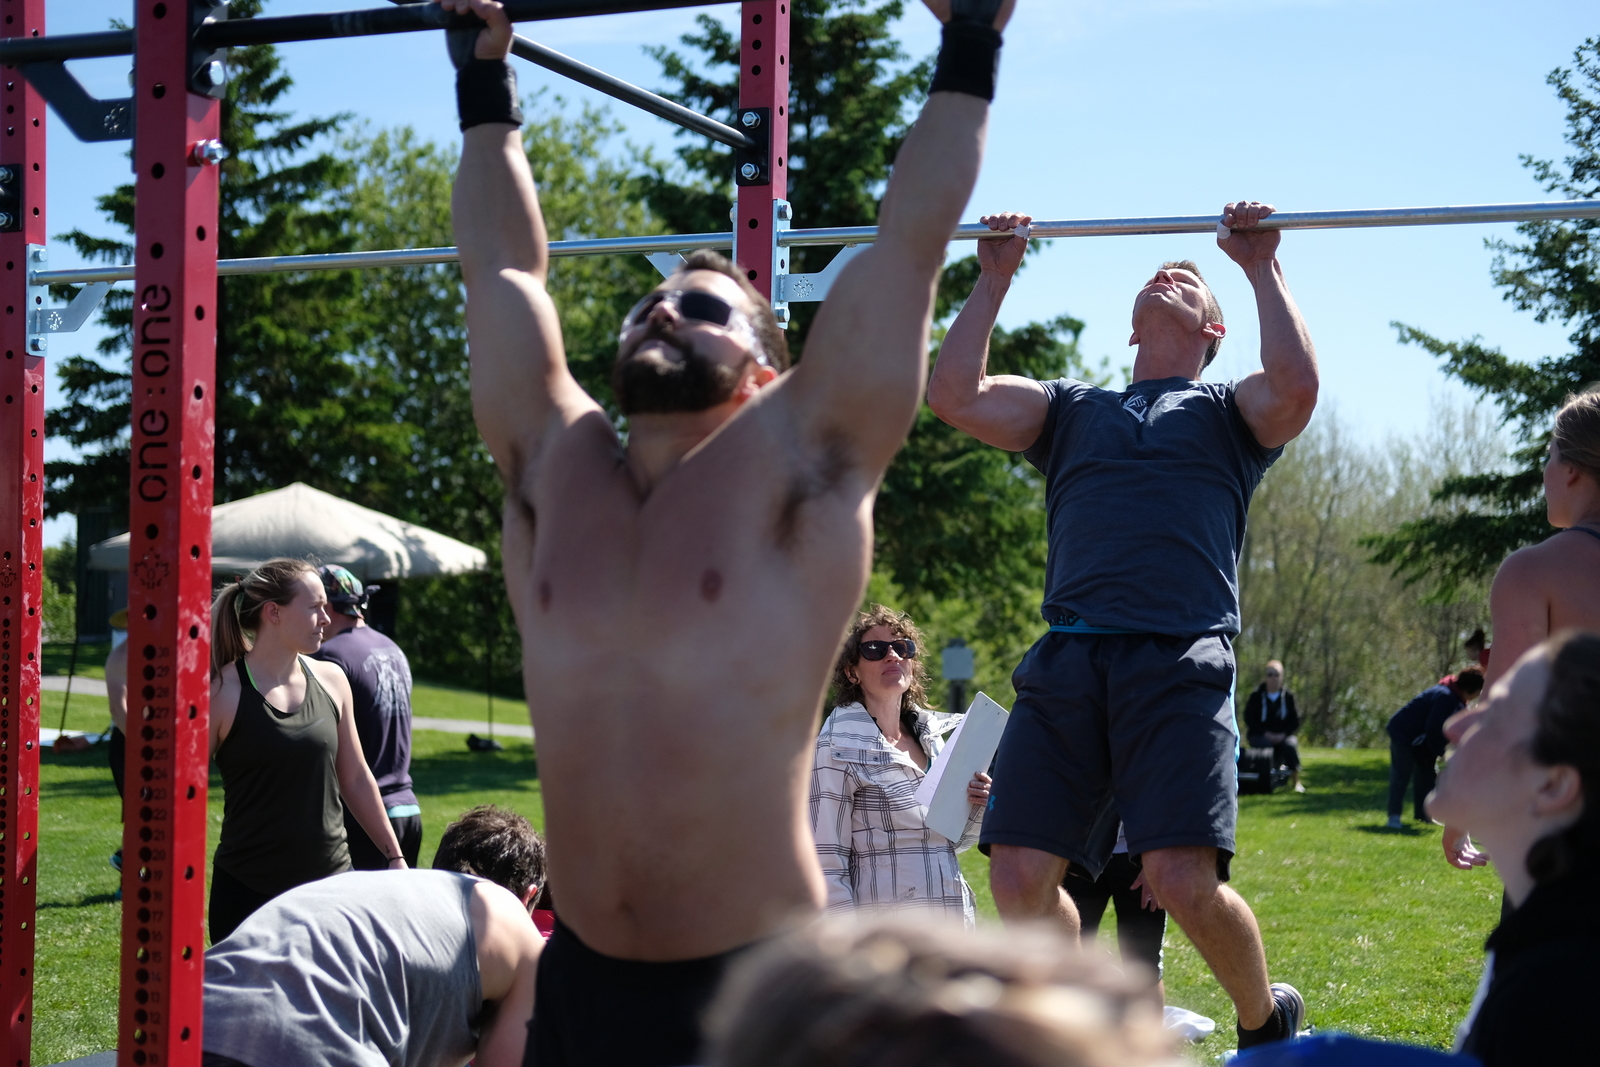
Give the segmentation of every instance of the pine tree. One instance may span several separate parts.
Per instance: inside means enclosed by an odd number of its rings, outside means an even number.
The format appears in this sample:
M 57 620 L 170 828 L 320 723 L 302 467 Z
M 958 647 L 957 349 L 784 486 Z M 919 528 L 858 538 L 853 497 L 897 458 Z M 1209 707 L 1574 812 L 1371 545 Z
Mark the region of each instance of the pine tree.
M 1532 222 L 1518 226 L 1523 243 L 1488 242 L 1497 251 L 1492 277 L 1506 299 L 1541 323 L 1554 321 L 1570 328 L 1571 353 L 1519 363 L 1477 339 L 1446 342 L 1415 327 L 1395 322 L 1402 341 L 1419 345 L 1443 360 L 1443 370 L 1496 404 L 1519 445 L 1510 457 L 1512 470 L 1473 473 L 1444 480 L 1433 494 L 1438 512 L 1398 526 L 1393 532 L 1368 539 L 1375 560 L 1413 580 L 1430 580 L 1442 595 L 1492 571 L 1511 551 L 1549 536 L 1540 479 L 1553 414 L 1566 396 L 1600 379 L 1600 219 Z M 1566 141 L 1573 153 L 1560 163 L 1521 157 L 1547 191 L 1569 199 L 1592 199 L 1600 194 L 1600 39 L 1590 38 L 1575 50 L 1573 68 L 1558 68 L 1546 78 L 1568 109 Z
M 348 358 L 367 322 L 354 272 L 229 276 L 218 281 L 216 499 L 221 502 L 300 480 L 371 504 L 363 472 L 385 470 L 402 456 L 407 434 L 390 416 L 399 384 Z M 273 47 L 236 48 L 229 56 L 230 81 L 222 107 L 221 137 L 229 156 L 222 162 L 218 254 L 221 259 L 346 251 L 353 247 L 348 210 L 329 194 L 351 182 L 352 165 L 327 152 L 311 152 L 317 141 L 336 132 L 344 117 L 297 121 L 274 107 L 292 85 Z M 99 356 L 64 360 L 59 373 L 68 399 L 49 414 L 49 433 L 85 450 L 81 459 L 48 464 L 50 512 L 61 513 L 100 503 L 126 508 L 130 374 L 126 363 L 132 316 L 131 291 L 112 290 L 101 319 L 116 332 L 100 343 Z M 131 242 L 74 231 L 62 236 L 83 254 L 107 262 L 131 262 Z M 101 212 L 131 234 L 134 221 L 134 188 L 130 183 L 99 199 Z M 261 0 L 243 0 L 232 7 L 237 16 L 258 14 Z

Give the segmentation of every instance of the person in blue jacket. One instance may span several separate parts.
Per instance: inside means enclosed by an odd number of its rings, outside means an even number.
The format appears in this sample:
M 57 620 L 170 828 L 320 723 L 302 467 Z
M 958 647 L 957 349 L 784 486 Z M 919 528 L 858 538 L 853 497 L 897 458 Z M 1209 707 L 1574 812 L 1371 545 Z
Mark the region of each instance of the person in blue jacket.
M 1477 697 L 1483 689 L 1483 668 L 1474 665 L 1448 676 L 1413 699 L 1393 715 L 1386 726 L 1390 738 L 1391 758 L 1388 803 L 1388 828 L 1399 829 L 1402 825 L 1401 815 L 1407 785 L 1415 778 L 1413 798 L 1415 820 L 1429 822 L 1424 802 L 1436 783 L 1436 765 L 1446 746 L 1443 730 L 1445 721 Z

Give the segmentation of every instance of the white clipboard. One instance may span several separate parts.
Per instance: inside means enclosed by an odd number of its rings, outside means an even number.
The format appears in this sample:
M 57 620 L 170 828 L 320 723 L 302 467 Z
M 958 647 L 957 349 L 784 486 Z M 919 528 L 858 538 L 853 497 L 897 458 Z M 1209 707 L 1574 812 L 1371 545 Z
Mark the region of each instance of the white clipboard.
M 981 691 L 975 697 L 961 721 L 915 793 L 915 802 L 927 809 L 926 825 L 952 841 L 959 841 L 968 822 L 971 806 L 967 796 L 967 786 L 973 775 L 989 767 L 1009 715 L 1008 711 Z

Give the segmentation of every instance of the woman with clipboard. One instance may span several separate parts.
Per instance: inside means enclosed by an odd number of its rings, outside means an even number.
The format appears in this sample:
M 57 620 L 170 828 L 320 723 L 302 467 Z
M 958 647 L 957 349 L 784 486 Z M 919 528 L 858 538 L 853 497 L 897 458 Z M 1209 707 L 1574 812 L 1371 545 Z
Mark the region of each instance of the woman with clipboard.
M 827 910 L 842 911 L 860 907 L 918 908 L 960 914 L 969 926 L 976 922 L 973 893 L 961 874 L 956 854 L 976 842 L 990 788 L 990 776 L 978 772 L 967 785 L 972 810 L 958 842 L 927 826 L 927 809 L 915 799 L 917 790 L 942 748 L 952 717 L 926 709 L 925 672 L 917 653 L 924 640 L 910 617 L 876 604 L 861 616 L 844 643 L 832 683 L 839 703 L 825 721 L 816 745 L 810 793 L 811 825 L 828 892 Z

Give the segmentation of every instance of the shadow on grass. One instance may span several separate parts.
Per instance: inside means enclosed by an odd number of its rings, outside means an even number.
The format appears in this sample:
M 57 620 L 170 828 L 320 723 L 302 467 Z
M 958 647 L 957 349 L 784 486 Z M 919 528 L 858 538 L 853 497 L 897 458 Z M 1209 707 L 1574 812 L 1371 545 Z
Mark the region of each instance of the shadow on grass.
M 427 794 L 525 790 L 538 778 L 537 761 L 526 748 L 512 748 L 502 752 L 472 752 L 464 748 L 460 751 L 414 757 L 410 769 L 416 792 Z
M 1388 762 L 1370 759 L 1334 762 L 1325 759 L 1308 761 L 1304 769 L 1307 788 L 1305 793 L 1282 792 L 1268 796 L 1241 797 L 1258 813 L 1282 816 L 1312 816 L 1365 811 L 1382 812 L 1387 808 Z
M 117 899 L 113 892 L 105 892 L 86 895 L 77 901 L 44 901 L 37 903 L 36 910 L 76 908 L 95 905 L 115 903 Z
M 1373 823 L 1375 824 L 1359 825 L 1350 828 L 1360 832 L 1385 836 L 1421 837 L 1427 835 L 1425 831 L 1414 824 L 1408 825 L 1398 828 L 1390 827 L 1385 823 Z

